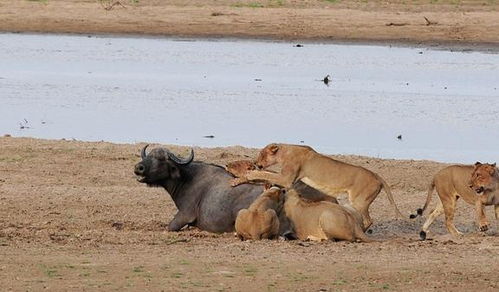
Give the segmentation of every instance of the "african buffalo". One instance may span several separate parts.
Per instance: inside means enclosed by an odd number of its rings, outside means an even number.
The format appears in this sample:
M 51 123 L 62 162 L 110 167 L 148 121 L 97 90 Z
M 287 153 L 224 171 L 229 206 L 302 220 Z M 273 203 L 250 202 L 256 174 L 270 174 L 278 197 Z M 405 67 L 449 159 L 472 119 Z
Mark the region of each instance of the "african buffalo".
M 165 148 L 157 148 L 152 150 L 146 155 L 147 144 L 141 151 L 142 161 L 136 164 L 134 172 L 138 177 L 138 181 L 149 186 L 163 187 L 170 195 L 179 211 L 177 213 L 169 224 L 168 231 L 178 231 L 187 225 L 194 226 L 206 231 L 218 233 L 234 231 L 234 225 L 239 210 L 246 208 L 264 191 L 263 185 L 247 184 L 242 184 L 236 187 L 231 187 L 230 182 L 234 177 L 222 167 L 217 165 L 194 161 L 194 153 L 192 149 L 189 158 L 181 159 Z M 301 196 L 313 201 L 330 200 L 328 196 L 299 181 L 292 186 Z M 292 239 L 292 228 L 286 216 L 280 216 L 280 234 Z
M 263 191 L 263 187 L 259 185 L 245 184 L 235 187 L 231 187 L 229 182 L 233 177 L 220 166 L 201 162 L 193 161 L 194 153 L 192 149 L 189 158 L 181 159 L 165 148 L 157 148 L 152 150 L 146 155 L 146 145 L 141 152 L 142 161 L 135 166 L 135 173 L 138 177 L 139 182 L 152 186 L 162 187 L 168 192 L 175 203 L 178 212 L 168 226 L 168 231 L 177 231 L 187 225 L 194 226 L 206 231 L 218 233 L 233 231 L 238 211 L 249 206 Z

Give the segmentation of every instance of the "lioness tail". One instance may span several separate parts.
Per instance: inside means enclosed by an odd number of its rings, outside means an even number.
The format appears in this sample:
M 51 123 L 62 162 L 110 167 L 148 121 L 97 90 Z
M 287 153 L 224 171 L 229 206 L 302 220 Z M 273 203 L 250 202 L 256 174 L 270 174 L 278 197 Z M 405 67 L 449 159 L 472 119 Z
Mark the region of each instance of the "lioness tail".
M 379 175 L 376 175 L 378 179 L 382 184 L 384 190 L 390 202 L 394 208 L 397 215 L 404 219 L 406 218 L 399 210 L 393 198 L 390 187 L 388 185 Z
M 422 207 L 424 208 L 419 208 L 416 210 L 416 214 L 412 214 L 411 213 L 410 218 L 413 219 L 419 216 L 422 216 L 423 213 L 426 209 L 431 201 L 432 196 L 435 185 L 433 179 L 428 188 L 426 201 L 424 206 Z

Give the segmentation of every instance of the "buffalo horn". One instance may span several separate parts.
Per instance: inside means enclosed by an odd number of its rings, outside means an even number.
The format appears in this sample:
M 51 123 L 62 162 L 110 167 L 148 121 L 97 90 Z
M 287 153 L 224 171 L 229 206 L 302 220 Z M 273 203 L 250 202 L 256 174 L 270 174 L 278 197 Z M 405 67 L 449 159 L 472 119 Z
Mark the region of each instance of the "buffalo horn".
M 192 148 L 189 157 L 182 159 L 178 157 L 174 154 L 169 151 L 167 151 L 168 157 L 176 163 L 182 165 L 188 164 L 189 163 L 193 161 L 194 157 L 194 152 Z
M 143 149 L 141 151 L 141 158 L 144 159 L 145 159 L 147 155 L 146 152 L 146 148 L 150 145 L 148 144 L 146 145 L 145 145 Z

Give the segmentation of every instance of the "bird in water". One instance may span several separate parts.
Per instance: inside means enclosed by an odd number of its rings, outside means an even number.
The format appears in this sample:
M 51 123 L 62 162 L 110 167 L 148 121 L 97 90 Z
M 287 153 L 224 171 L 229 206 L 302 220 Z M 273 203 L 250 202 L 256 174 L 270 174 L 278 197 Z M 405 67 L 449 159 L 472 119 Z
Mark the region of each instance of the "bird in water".
M 328 87 L 330 82 L 331 82 L 330 76 L 328 73 L 328 75 L 324 77 L 322 81 L 323 81 L 323 83 L 327 85 Z

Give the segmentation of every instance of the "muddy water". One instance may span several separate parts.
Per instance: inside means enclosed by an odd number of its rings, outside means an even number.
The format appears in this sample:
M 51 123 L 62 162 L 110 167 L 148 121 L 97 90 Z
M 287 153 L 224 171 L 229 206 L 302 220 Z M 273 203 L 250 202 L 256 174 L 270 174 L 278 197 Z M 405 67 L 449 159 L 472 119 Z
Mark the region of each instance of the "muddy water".
M 495 161 L 499 156 L 499 55 L 479 52 L 453 52 L 420 48 L 323 44 L 306 44 L 302 47 L 295 47 L 291 44 L 260 41 L 204 40 L 45 35 L 0 34 L 0 134 L 48 138 L 62 138 L 94 141 L 133 142 L 144 141 L 188 145 L 211 146 L 239 145 L 259 147 L 273 141 L 308 144 L 323 152 L 367 155 L 376 157 L 426 159 L 452 162 Z M 327 73 L 331 75 L 329 87 L 320 81 Z

